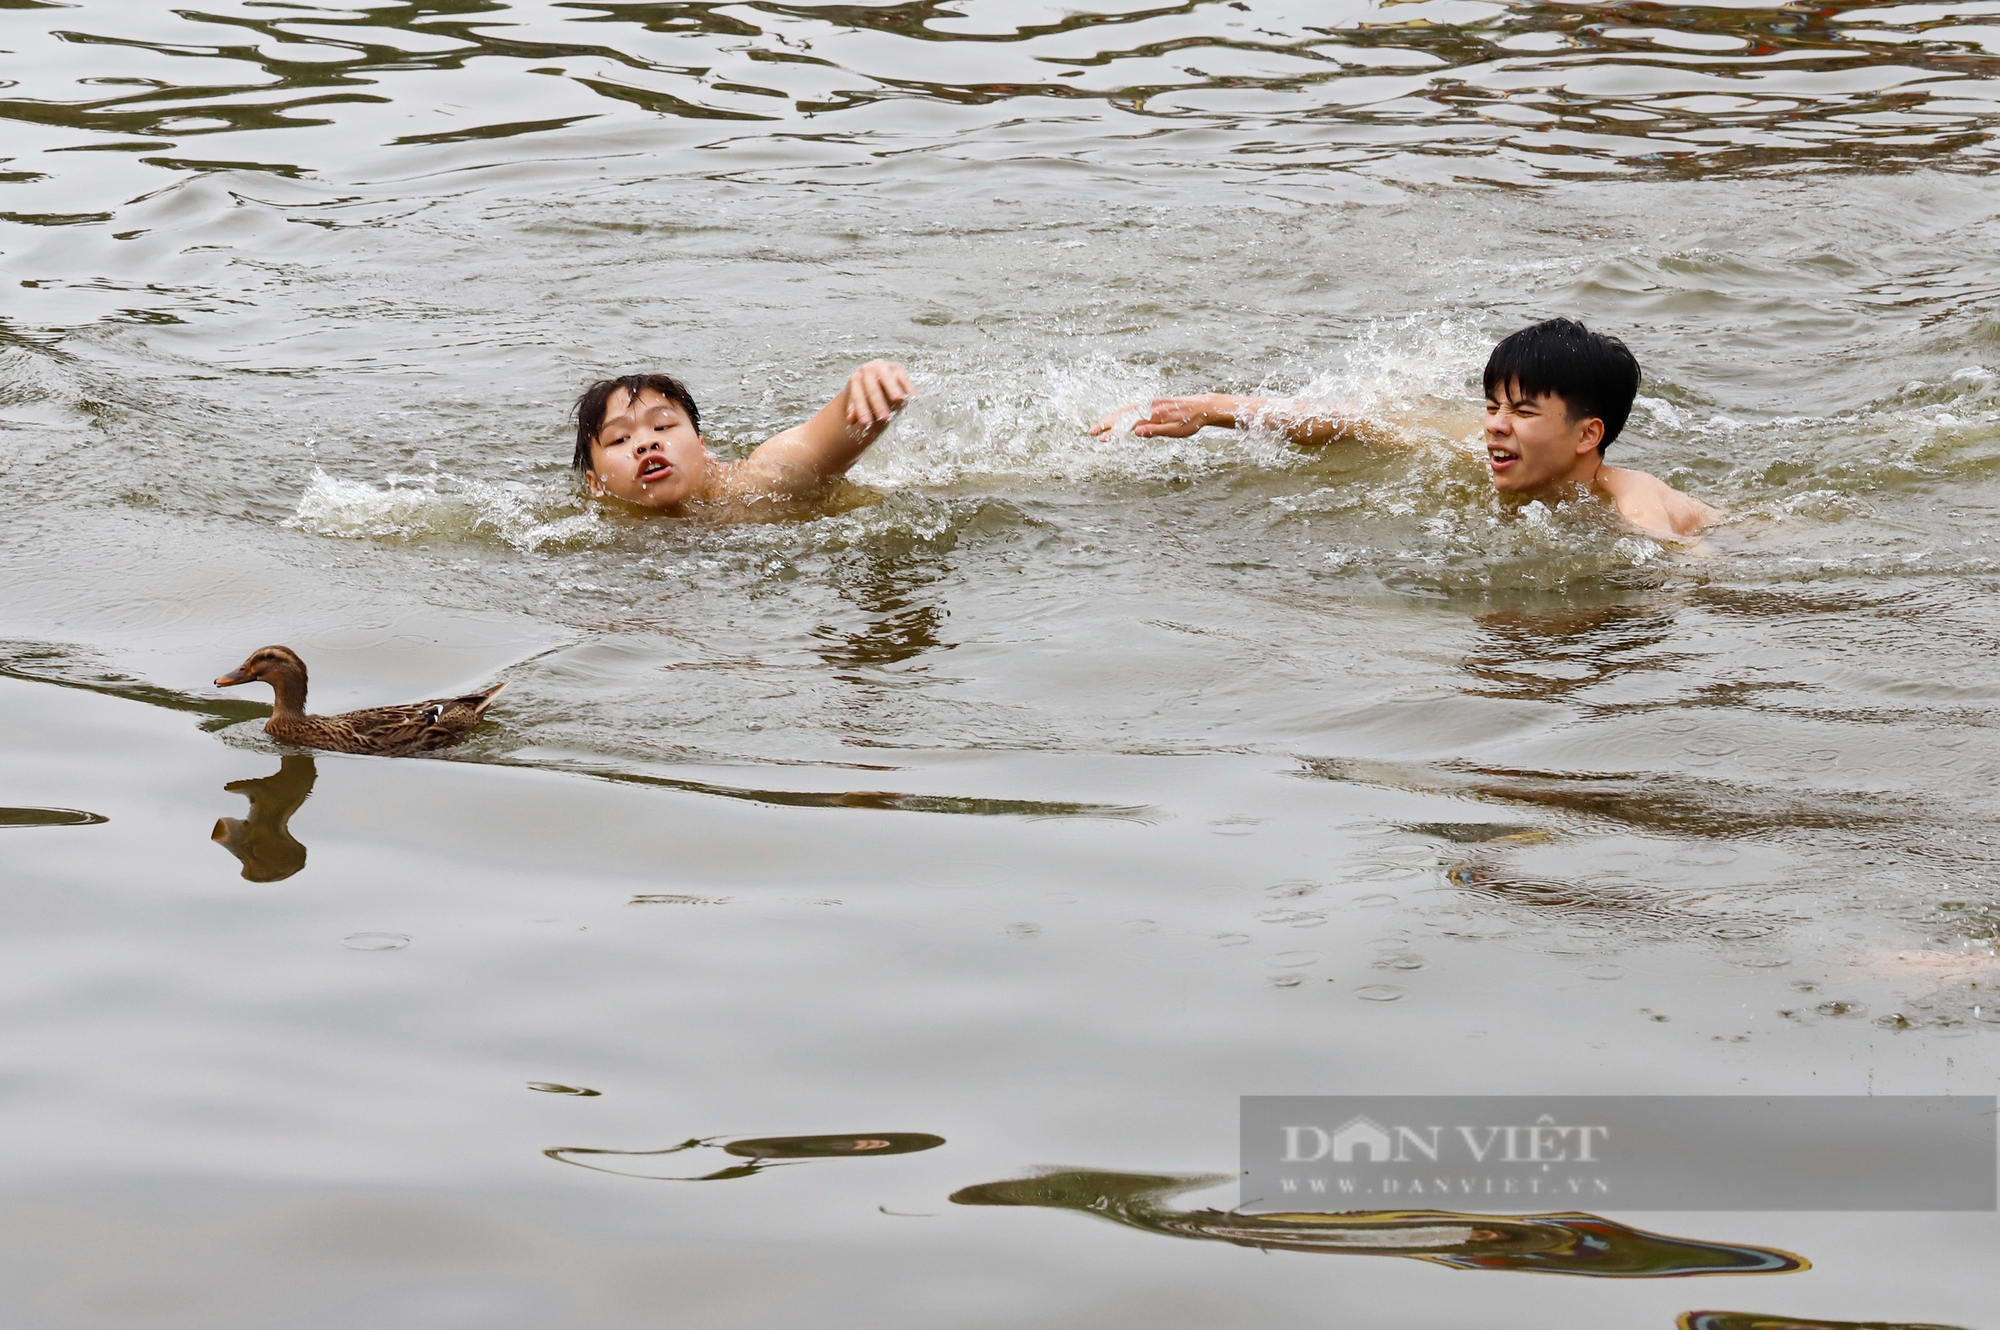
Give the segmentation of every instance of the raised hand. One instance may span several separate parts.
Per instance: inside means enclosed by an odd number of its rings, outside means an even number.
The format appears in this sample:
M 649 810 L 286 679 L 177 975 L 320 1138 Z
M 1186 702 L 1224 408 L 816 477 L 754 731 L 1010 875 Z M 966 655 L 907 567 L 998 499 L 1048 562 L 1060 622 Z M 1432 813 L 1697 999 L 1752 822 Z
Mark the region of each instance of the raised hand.
M 909 376 L 902 364 L 881 360 L 866 362 L 851 374 L 841 394 L 847 421 L 851 426 L 864 429 L 889 422 L 895 411 L 916 394 Z

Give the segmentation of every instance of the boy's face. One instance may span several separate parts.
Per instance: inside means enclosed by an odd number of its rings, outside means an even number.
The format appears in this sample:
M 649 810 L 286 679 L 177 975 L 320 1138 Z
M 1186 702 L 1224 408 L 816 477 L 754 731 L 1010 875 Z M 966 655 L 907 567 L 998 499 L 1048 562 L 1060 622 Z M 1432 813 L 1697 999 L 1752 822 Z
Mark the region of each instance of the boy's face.
M 1484 434 L 1492 482 L 1501 493 L 1530 493 L 1564 481 L 1586 483 L 1594 476 L 1598 462 L 1597 446 L 1604 434 L 1604 421 L 1591 415 L 1571 422 L 1565 400 L 1552 394 L 1523 398 L 1514 384 L 1500 385 L 1486 403 Z
M 591 450 L 591 465 L 584 475 L 593 495 L 609 495 L 637 504 L 662 509 L 673 507 L 698 494 L 710 459 L 705 444 L 681 405 L 648 390 L 634 398 L 622 389 L 613 394 Z

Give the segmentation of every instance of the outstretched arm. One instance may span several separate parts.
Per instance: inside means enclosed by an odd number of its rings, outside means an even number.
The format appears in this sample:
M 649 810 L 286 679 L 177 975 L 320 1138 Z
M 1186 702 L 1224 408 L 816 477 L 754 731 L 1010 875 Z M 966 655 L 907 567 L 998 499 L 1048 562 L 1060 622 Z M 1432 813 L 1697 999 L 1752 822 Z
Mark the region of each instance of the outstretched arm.
M 887 427 L 898 409 L 915 394 L 907 371 L 898 363 L 876 360 L 855 369 L 840 392 L 806 423 L 773 436 L 752 452 L 744 465 L 802 474 L 813 484 L 842 476 Z
M 1317 446 L 1349 441 L 1382 442 L 1402 441 L 1402 436 L 1379 421 L 1352 414 L 1331 403 L 1302 400 L 1209 394 L 1191 397 L 1157 399 L 1149 404 L 1132 404 L 1115 411 L 1088 431 L 1099 438 L 1112 432 L 1120 420 L 1135 412 L 1140 414 L 1130 427 L 1134 437 L 1187 437 L 1208 426 L 1240 429 L 1262 424 L 1296 445 Z

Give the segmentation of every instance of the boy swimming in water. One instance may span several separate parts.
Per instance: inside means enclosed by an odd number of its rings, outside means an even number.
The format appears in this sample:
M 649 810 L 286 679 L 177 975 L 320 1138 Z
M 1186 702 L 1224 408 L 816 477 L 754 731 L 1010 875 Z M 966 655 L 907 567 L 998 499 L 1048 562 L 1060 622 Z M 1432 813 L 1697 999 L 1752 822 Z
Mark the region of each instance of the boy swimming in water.
M 740 462 L 722 461 L 710 453 L 700 431 L 700 410 L 682 381 L 666 374 L 635 374 L 600 381 L 588 387 L 576 403 L 577 431 L 573 463 L 593 495 L 667 511 L 688 503 L 805 498 L 843 475 L 881 434 L 914 391 L 903 365 L 873 360 L 855 370 L 838 395 L 807 422 L 768 438 Z
M 1575 320 L 1557 317 L 1503 338 L 1491 353 L 1484 372 L 1485 408 L 1484 441 L 1490 480 L 1503 497 L 1556 497 L 1581 490 L 1608 501 L 1626 521 L 1653 534 L 1690 536 L 1721 520 L 1724 514 L 1642 471 L 1605 465 L 1602 457 L 1626 422 L 1641 379 L 1637 361 L 1622 340 L 1592 332 Z M 1260 424 L 1303 446 L 1342 442 L 1407 443 L 1408 437 L 1389 424 L 1329 411 L 1326 403 L 1210 394 L 1125 407 L 1091 428 L 1090 433 L 1102 437 L 1131 412 L 1144 411 L 1130 428 L 1136 437 L 1186 437 L 1206 426 L 1244 428 Z

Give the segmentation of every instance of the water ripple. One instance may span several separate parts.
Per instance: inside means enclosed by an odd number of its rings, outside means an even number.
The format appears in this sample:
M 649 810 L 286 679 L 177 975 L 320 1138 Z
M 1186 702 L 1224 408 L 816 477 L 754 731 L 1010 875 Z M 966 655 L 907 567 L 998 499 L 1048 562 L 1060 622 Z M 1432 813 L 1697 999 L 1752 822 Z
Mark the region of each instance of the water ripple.
M 1406 177 L 1520 179 L 1581 173 L 1696 173 L 1808 163 L 1873 168 L 1921 160 L 1988 162 L 2000 104 L 2000 42 L 1983 6 L 1504 5 L 1463 0 L 1351 0 L 1308 7 L 1218 2 L 1072 10 L 980 0 L 865 6 L 681 3 L 495 3 L 357 8 L 222 3 L 201 11 L 149 11 L 92 0 L 77 5 L 0 10 L 0 42 L 15 53 L 0 113 L 11 124 L 6 219 L 49 226 L 110 219 L 113 192 L 163 170 L 179 176 L 225 166 L 342 178 L 387 168 L 396 152 L 444 152 L 460 164 L 604 147 L 607 134 L 651 125 L 650 151 L 706 147 L 749 167 L 1004 157 L 1157 163 L 1192 160 L 1273 175 L 1327 167 Z M 86 168 L 73 152 L 116 154 Z

